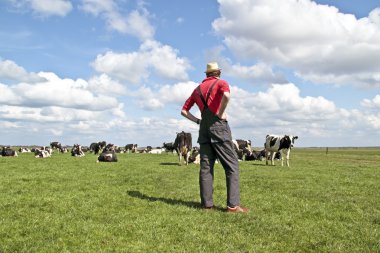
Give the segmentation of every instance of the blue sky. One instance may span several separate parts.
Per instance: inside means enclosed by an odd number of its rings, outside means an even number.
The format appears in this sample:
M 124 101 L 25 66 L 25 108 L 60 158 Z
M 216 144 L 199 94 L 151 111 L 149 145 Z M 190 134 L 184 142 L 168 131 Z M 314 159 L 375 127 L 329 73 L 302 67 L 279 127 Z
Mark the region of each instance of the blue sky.
M 46 145 L 52 141 L 59 141 L 67 145 L 79 144 L 88 145 L 92 142 L 103 140 L 119 145 L 136 142 L 139 146 L 158 146 L 174 140 L 176 132 L 184 130 L 193 133 L 194 146 L 197 138 L 197 126 L 180 116 L 180 110 L 185 100 L 203 77 L 207 61 L 217 61 L 222 69 L 222 77 L 230 83 L 232 99 L 227 111 L 234 138 L 252 140 L 254 147 L 262 147 L 266 134 L 291 134 L 300 136 L 295 146 L 379 146 L 380 131 L 380 1 L 312 0 L 218 0 L 149 1 L 123 0 L 6 0 L 0 2 L 0 125 L 3 131 L 0 144 L 21 145 Z M 195 107 L 193 113 L 200 115 Z

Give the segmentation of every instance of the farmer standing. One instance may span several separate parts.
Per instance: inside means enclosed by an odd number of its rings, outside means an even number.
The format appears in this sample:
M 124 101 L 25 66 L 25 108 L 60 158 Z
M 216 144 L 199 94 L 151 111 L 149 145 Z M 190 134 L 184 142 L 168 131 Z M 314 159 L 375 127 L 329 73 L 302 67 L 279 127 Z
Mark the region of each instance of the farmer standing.
M 225 170 L 227 189 L 227 212 L 238 213 L 246 213 L 250 210 L 240 206 L 239 164 L 238 159 L 233 147 L 231 132 L 225 111 L 230 98 L 230 91 L 228 83 L 220 78 L 221 70 L 216 62 L 211 62 L 207 64 L 206 72 L 206 77 L 198 87 L 193 91 L 191 95 L 186 101 L 182 109 L 181 114 L 190 120 L 200 125 L 198 141 L 200 145 L 200 172 L 199 177 L 201 204 L 203 208 L 209 209 L 214 207 L 213 198 L 214 165 L 217 157 Z M 198 119 L 189 111 L 195 103 L 201 112 L 202 119 Z

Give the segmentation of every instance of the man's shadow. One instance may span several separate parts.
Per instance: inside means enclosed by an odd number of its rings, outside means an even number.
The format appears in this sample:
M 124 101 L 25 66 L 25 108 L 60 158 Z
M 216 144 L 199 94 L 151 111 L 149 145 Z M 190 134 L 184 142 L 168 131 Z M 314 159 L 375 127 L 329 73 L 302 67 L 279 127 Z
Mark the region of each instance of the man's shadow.
M 155 197 L 146 195 L 138 191 L 128 191 L 128 195 L 132 197 L 137 198 L 144 200 L 147 200 L 152 202 L 159 201 L 167 204 L 174 205 L 180 205 L 196 209 L 203 209 L 201 205 L 197 202 L 191 201 L 186 201 L 175 199 L 160 197 Z M 221 211 L 225 211 L 225 209 L 218 207 L 214 206 L 213 210 Z

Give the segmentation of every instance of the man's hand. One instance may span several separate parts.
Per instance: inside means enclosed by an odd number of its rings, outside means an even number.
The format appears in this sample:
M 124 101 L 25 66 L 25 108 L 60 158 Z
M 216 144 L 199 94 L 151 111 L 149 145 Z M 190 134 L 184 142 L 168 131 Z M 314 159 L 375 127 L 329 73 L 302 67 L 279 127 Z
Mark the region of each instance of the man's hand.
M 224 111 L 221 115 L 220 112 L 217 114 L 218 118 L 219 118 L 223 120 L 226 120 L 227 119 L 227 115 Z

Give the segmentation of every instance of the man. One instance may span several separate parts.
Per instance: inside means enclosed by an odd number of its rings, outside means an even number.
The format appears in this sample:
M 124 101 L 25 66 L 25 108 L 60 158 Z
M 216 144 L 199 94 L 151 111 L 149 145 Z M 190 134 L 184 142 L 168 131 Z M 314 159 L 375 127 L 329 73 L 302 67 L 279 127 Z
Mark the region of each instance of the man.
M 221 71 L 216 62 L 211 62 L 207 64 L 206 77 L 186 101 L 182 109 L 181 114 L 190 120 L 200 125 L 198 141 L 200 145 L 200 173 L 199 178 L 201 202 L 202 207 L 208 209 L 213 208 L 213 190 L 214 168 L 215 160 L 218 158 L 225 171 L 227 188 L 227 212 L 238 213 L 248 213 L 248 209 L 240 206 L 239 168 L 238 159 L 233 147 L 231 131 L 227 121 L 227 117 L 225 110 L 230 99 L 230 90 L 227 82 L 220 79 Z M 190 110 L 195 103 L 201 112 L 202 116 L 201 120 L 194 116 Z

